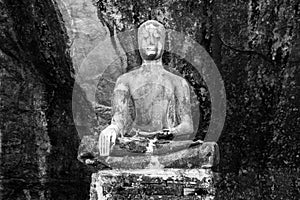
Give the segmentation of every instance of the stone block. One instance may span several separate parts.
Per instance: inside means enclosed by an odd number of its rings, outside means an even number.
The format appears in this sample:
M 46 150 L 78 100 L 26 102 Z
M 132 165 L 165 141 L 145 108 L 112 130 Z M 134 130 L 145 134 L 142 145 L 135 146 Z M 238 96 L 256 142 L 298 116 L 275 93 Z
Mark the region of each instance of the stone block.
M 90 200 L 139 199 L 151 200 L 160 199 L 176 199 L 180 200 L 191 199 L 206 199 L 204 200 L 214 199 L 215 192 L 214 183 L 214 174 L 211 169 L 141 169 L 137 170 L 104 170 L 93 174 L 90 193 Z

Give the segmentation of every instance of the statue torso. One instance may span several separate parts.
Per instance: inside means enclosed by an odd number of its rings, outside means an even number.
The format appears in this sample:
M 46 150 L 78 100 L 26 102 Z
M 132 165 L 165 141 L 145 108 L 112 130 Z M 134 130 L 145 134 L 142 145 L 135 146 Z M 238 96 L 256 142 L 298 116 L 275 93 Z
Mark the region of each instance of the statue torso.
M 177 124 L 176 115 L 176 96 L 175 94 L 176 86 L 174 82 L 177 77 L 169 72 L 163 69 L 161 71 L 149 72 L 145 72 L 139 69 L 131 73 L 131 77 L 128 83 L 131 96 L 134 104 L 135 110 L 135 119 L 132 126 L 132 129 L 147 132 L 161 131 L 163 129 L 173 127 Z

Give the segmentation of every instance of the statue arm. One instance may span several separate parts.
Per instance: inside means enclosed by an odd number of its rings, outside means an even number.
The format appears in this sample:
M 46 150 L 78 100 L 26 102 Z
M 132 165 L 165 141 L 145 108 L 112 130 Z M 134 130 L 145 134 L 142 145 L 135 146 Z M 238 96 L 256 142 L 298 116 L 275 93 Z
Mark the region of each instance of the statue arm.
M 113 94 L 113 112 L 114 114 L 110 125 L 107 127 L 100 133 L 98 145 L 100 156 L 109 156 L 110 152 L 111 144 L 115 144 L 116 139 L 118 136 L 123 135 L 124 130 L 127 122 L 128 106 L 128 101 L 129 91 L 127 85 L 126 85 L 124 80 L 122 80 L 121 75 L 117 81 Z
M 177 114 L 179 118 L 179 125 L 171 129 L 171 133 L 178 137 L 183 136 L 190 136 L 193 132 L 193 122 L 191 112 L 190 93 L 189 85 L 185 79 L 182 79 L 178 86 L 175 89 L 175 95 L 176 93 L 178 107 Z
M 114 128 L 118 136 L 122 135 L 123 136 L 125 128 L 127 124 L 127 121 L 129 113 L 128 103 L 129 99 L 129 89 L 126 83 L 122 77 L 119 77 L 116 83 L 113 94 L 112 106 L 113 110 L 113 115 L 110 126 Z

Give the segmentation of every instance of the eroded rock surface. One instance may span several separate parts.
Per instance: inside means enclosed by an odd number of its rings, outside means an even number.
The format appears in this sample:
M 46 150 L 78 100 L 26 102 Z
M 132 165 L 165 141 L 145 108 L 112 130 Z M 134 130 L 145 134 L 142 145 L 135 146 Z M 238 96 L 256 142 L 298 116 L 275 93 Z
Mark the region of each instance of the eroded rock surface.
M 210 200 L 214 199 L 215 189 L 213 186 L 214 182 L 214 175 L 211 170 L 199 169 L 186 170 L 182 169 L 171 169 L 159 170 L 156 169 L 152 170 L 119 171 L 115 170 L 103 171 L 93 174 L 90 195 L 90 200 L 132 199 L 141 199 L 145 200 L 152 199 L 171 199 L 190 200 L 201 199 Z

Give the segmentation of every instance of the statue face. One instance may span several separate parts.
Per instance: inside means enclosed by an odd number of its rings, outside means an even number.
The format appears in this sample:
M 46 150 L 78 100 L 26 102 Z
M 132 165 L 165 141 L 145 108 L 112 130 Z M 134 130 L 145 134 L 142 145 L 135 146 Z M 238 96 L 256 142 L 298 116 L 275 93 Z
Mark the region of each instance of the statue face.
M 165 31 L 163 25 L 158 22 L 153 20 L 150 20 L 146 22 L 139 28 L 138 33 L 139 46 L 141 57 L 145 60 L 156 60 L 162 57 L 164 43 L 165 35 Z

